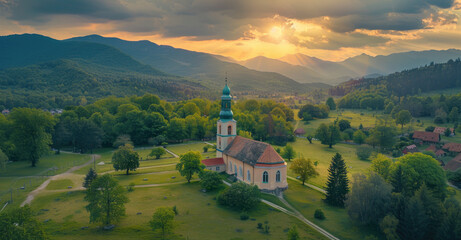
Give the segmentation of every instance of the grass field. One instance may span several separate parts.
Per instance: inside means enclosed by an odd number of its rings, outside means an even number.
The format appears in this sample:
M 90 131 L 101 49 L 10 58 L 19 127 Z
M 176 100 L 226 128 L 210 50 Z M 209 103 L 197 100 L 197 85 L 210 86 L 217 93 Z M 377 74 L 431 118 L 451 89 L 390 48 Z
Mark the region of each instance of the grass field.
M 289 188 L 284 192 L 285 199 L 299 211 L 308 219 L 331 233 L 341 239 L 363 239 L 367 236 L 372 235 L 378 236 L 380 234 L 376 230 L 370 229 L 353 222 L 349 217 L 345 209 L 330 206 L 323 202 L 324 195 L 301 184 L 291 180 L 289 180 Z M 326 219 L 324 220 L 319 220 L 314 218 L 314 213 L 316 209 L 320 209 L 324 212 Z
M 361 124 L 365 127 L 374 127 L 376 123 L 376 117 L 382 116 L 382 111 L 355 110 L 350 109 L 346 110 L 337 110 L 331 111 L 328 118 L 324 119 L 317 119 L 310 121 L 306 123 L 306 122 L 300 120 L 296 117 L 294 122 L 291 122 L 295 128 L 301 128 L 305 129 L 306 133 L 310 134 L 314 134 L 316 129 L 323 123 L 327 123 L 326 124 L 334 122 L 337 119 L 342 120 L 340 119 L 350 120 L 352 128 L 358 128 Z M 297 115 L 297 112 L 294 114 Z
M 249 213 L 251 219 L 244 221 L 239 219 L 240 213 L 218 206 L 214 198 L 216 193 L 201 193 L 199 184 L 191 183 L 152 188 L 137 189 L 129 195 L 130 201 L 126 206 L 126 215 L 117 225 L 113 231 L 104 231 L 99 229 L 97 225 L 88 223 L 89 216 L 84 207 L 87 203 L 83 200 L 84 192 L 58 193 L 39 196 L 32 204 L 33 209 L 39 212 L 38 218 L 43 221 L 49 219 L 44 225 L 52 240 L 54 239 L 159 239 L 159 234 L 150 230 L 148 223 L 155 209 L 162 206 L 177 206 L 179 213 L 175 218 L 177 224 L 174 239 L 286 239 L 286 233 L 289 227 L 296 225 L 302 239 L 324 239 L 321 235 L 292 217 L 263 205 Z M 256 227 L 258 223 L 263 223 L 267 220 L 270 227 L 270 234 L 261 233 Z M 81 229 L 88 226 L 88 229 Z
M 370 167 L 371 163 L 370 161 L 362 161 L 357 158 L 356 153 L 357 145 L 341 144 L 334 145 L 333 148 L 328 148 L 328 146 L 320 144 L 320 141 L 313 141 L 313 144 L 311 144 L 305 139 L 301 138 L 297 138 L 296 142 L 292 143 L 292 145 L 297 154 L 305 157 L 306 158 L 310 159 L 314 162 L 318 162 L 316 168 L 319 173 L 319 176 L 311 179 L 307 182 L 320 187 L 324 187 L 328 174 L 328 168 L 331 162 L 332 157 L 337 153 L 340 153 L 345 160 L 348 172 L 349 178 L 352 178 L 352 174 L 366 171 Z M 289 168 L 292 163 L 288 163 L 288 175 L 293 177 L 297 177 Z
M 7 208 L 19 206 L 25 199 L 29 193 L 43 183 L 47 178 L 47 176 L 52 176 L 64 172 L 74 166 L 80 165 L 91 159 L 88 155 L 62 153 L 58 155 L 52 154 L 42 157 L 35 168 L 31 167 L 29 162 L 14 162 L 7 165 L 6 171 L 0 172 L 0 204 L 3 205 L 7 201 L 13 199 L 13 203 Z M 13 193 L 11 197 L 10 189 Z

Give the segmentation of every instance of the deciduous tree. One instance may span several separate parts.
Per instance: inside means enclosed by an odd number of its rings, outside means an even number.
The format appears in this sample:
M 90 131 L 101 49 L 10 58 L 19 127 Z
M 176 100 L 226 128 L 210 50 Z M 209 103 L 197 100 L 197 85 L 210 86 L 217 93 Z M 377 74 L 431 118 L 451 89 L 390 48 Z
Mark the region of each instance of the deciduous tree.
M 119 185 L 116 179 L 109 174 L 104 175 L 99 177 L 94 180 L 86 192 L 85 200 L 90 203 L 85 207 L 90 214 L 90 222 L 93 223 L 99 222 L 103 224 L 108 225 L 119 220 L 121 216 L 125 215 L 125 205 L 129 200 L 126 194 L 125 188 Z
M 11 240 L 43 240 L 47 239 L 46 235 L 41 223 L 36 219 L 30 207 L 27 205 L 20 208 L 16 208 L 11 210 L 7 210 L 0 214 L 0 239 Z
M 300 157 L 302 158 L 295 159 L 292 163 L 290 167 L 291 170 L 298 175 L 299 175 L 303 185 L 309 178 L 314 177 L 319 175 L 310 159 L 305 159 L 304 157 Z
M 180 156 L 180 162 L 176 165 L 176 169 L 180 172 L 181 176 L 184 176 L 187 180 L 189 184 L 191 179 L 193 175 L 197 173 L 198 175 L 204 168 L 204 166 L 201 162 L 202 155 L 197 151 L 190 151 L 185 154 Z
M 175 213 L 171 208 L 167 207 L 159 207 L 154 213 L 151 220 L 149 221 L 150 227 L 151 225 L 152 230 L 160 230 L 160 231 L 162 235 L 162 239 L 165 239 L 166 234 L 171 233 L 173 230 L 175 226 L 174 217 L 175 217 Z
M 355 174 L 350 193 L 348 195 L 346 203 L 347 210 L 350 217 L 357 220 L 363 224 L 378 224 L 381 219 L 387 214 L 390 206 L 389 203 L 391 199 L 391 194 L 392 186 L 386 182 L 382 177 L 372 171 L 368 177 L 363 174 Z
M 136 170 L 139 166 L 139 154 L 133 150 L 133 146 L 129 145 L 124 145 L 126 146 L 120 146 L 118 150 L 116 150 L 112 156 L 112 162 L 113 166 L 116 171 L 121 170 L 126 170 L 126 175 L 128 175 L 130 170 L 132 171 Z
M 12 136 L 14 145 L 15 145 L 17 153 L 21 159 L 30 161 L 33 167 L 35 167 L 41 156 L 49 151 L 49 147 L 52 143 L 51 132 L 55 123 L 55 121 L 51 114 L 38 109 L 22 108 L 15 108 L 10 115 L 10 119 L 12 122 L 13 132 Z
M 316 135 L 315 133 L 316 138 L 320 140 L 322 144 L 327 145 L 328 145 L 330 149 L 335 144 L 340 141 L 341 137 L 340 135 L 340 131 L 338 126 L 334 124 L 327 125 L 323 123 L 318 127 L 316 131 Z
M 157 160 L 158 159 L 163 155 L 166 154 L 166 150 L 162 147 L 156 147 L 155 149 L 154 147 L 149 155 L 150 156 L 155 156 Z
M 282 156 L 290 162 L 290 161 L 296 157 L 296 153 L 291 145 L 288 144 L 282 151 Z

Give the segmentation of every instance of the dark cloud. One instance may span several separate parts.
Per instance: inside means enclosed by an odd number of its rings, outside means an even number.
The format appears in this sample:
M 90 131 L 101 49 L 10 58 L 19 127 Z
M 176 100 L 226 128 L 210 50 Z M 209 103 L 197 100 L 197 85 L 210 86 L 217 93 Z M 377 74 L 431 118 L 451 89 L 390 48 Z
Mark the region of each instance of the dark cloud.
M 455 8 L 454 0 L 324 0 L 318 1 L 296 0 L 137 0 L 0 0 L 0 13 L 22 24 L 43 28 L 54 25 L 65 26 L 73 26 L 78 22 L 75 18 L 80 18 L 82 23 L 110 23 L 111 31 L 122 31 L 137 34 L 159 34 L 166 37 L 187 37 L 193 40 L 223 39 L 228 40 L 261 38 L 260 40 L 275 43 L 280 40 L 271 38 L 266 32 L 269 25 L 280 25 L 283 29 L 284 40 L 299 46 L 311 48 L 335 49 L 345 47 L 373 46 L 385 43 L 387 39 L 355 32 L 358 29 L 400 31 L 429 28 L 439 25 L 450 24 L 457 21 L 458 16 L 439 10 Z M 290 20 L 309 21 L 321 25 L 326 33 L 319 36 L 314 34 L 304 39 L 292 26 Z M 66 20 L 64 16 L 72 16 Z
M 85 18 L 114 20 L 121 20 L 130 18 L 135 16 L 135 13 L 131 12 L 118 1 L 104 0 L 8 0 L 7 2 L 9 10 L 9 18 L 20 22 L 24 22 L 31 25 L 34 25 L 34 23 L 41 24 L 45 22 L 51 21 L 53 16 L 60 15 L 75 15 Z

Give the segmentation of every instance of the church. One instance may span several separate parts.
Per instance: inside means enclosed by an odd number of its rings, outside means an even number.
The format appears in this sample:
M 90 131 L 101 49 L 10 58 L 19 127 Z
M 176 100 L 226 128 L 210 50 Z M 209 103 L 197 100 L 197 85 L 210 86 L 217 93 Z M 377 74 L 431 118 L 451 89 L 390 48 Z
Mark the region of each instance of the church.
M 273 192 L 277 193 L 288 188 L 287 177 L 287 165 L 283 158 L 278 154 L 270 144 L 242 137 L 237 135 L 237 123 L 233 118 L 233 113 L 231 109 L 232 96 L 226 80 L 221 99 L 221 109 L 217 126 L 216 158 L 201 160 L 207 169 L 219 172 L 225 172 L 230 175 L 233 175 L 240 181 L 258 186 L 263 192 Z

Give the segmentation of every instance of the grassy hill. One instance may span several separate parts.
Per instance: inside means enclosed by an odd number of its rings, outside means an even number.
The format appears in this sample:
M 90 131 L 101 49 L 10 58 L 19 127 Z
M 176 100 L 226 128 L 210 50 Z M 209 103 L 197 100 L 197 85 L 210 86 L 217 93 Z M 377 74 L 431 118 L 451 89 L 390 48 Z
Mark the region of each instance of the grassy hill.
M 149 41 L 127 41 L 116 38 L 107 38 L 96 35 L 68 39 L 69 42 L 80 41 L 91 42 L 109 45 L 116 48 L 129 55 L 141 62 L 155 67 L 161 70 L 172 74 L 194 78 L 199 83 L 212 89 L 221 89 L 227 72 L 232 90 L 238 92 L 262 92 L 266 93 L 281 92 L 294 92 L 301 93 L 318 88 L 318 85 L 304 85 L 278 73 L 270 72 L 263 72 L 249 69 L 238 64 L 219 60 L 219 59 L 212 55 L 204 53 L 185 50 L 166 46 L 158 45 Z

